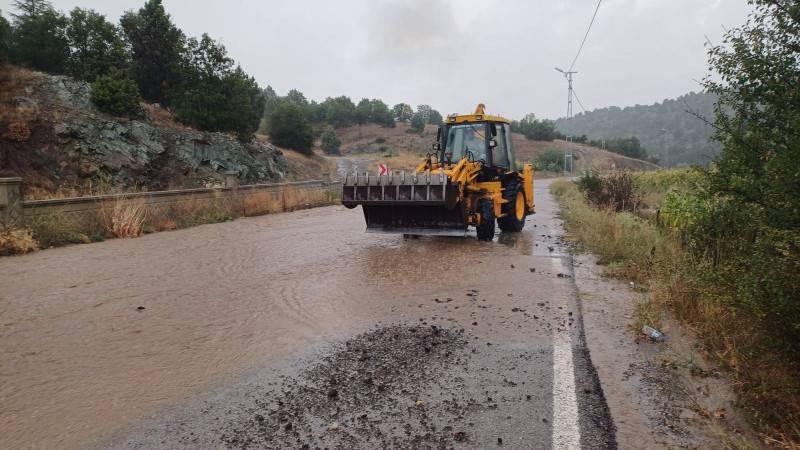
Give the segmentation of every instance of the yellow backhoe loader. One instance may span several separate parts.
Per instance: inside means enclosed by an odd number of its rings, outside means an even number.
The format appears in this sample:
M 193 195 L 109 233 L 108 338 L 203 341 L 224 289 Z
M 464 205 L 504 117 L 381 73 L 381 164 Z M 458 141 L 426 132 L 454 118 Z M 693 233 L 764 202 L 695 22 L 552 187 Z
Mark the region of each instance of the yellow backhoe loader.
M 495 221 L 503 232 L 518 232 L 523 229 L 527 215 L 534 213 L 533 182 L 533 167 L 528 163 L 517 169 L 512 146 L 510 121 L 502 117 L 487 115 L 483 104 L 479 104 L 472 115 L 449 115 L 439 127 L 433 150 L 414 171 L 377 175 L 366 173 L 348 175 L 343 183 L 342 204 L 352 209 L 361 204 L 369 232 L 401 233 L 411 235 L 466 235 L 470 226 L 475 227 L 478 239 L 491 240 L 495 233 Z

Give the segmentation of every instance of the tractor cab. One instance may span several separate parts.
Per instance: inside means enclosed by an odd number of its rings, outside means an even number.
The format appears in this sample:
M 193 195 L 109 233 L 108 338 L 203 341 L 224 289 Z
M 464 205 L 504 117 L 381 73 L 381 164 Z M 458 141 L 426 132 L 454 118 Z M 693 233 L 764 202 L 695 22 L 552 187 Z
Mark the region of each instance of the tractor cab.
M 515 163 L 511 139 L 510 122 L 504 118 L 485 114 L 484 105 L 480 104 L 473 115 L 451 115 L 439 128 L 437 135 L 437 143 L 433 145 L 439 159 L 445 165 L 450 165 L 459 161 L 464 158 L 472 162 L 481 162 L 484 167 L 493 168 L 514 169 Z

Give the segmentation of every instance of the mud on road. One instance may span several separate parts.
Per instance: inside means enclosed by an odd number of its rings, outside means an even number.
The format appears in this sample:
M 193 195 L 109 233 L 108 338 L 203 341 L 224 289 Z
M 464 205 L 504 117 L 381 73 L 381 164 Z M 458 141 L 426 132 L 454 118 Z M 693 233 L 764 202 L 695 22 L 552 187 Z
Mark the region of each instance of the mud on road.
M 465 369 L 469 358 L 463 329 L 456 330 L 423 325 L 419 326 L 391 326 L 370 331 L 354 338 L 299 376 L 284 380 L 273 395 L 256 398 L 247 416 L 227 420 L 219 432 L 221 441 L 230 448 L 362 448 L 366 444 L 386 448 L 446 448 L 458 441 L 466 441 L 471 438 L 464 418 L 472 411 L 493 406 L 465 395 L 463 383 L 453 366 Z
M 143 237 L 53 250 L 0 260 L 2 313 L 0 447 L 5 448 L 377 448 L 616 448 L 615 428 L 587 346 L 572 261 L 561 242 L 563 232 L 545 181 L 536 184 L 537 215 L 529 217 L 523 233 L 497 235 L 493 242 L 446 238 L 405 239 L 401 236 L 365 234 L 362 211 L 333 207 L 246 219 Z M 651 433 L 647 420 L 625 424 L 626 435 Z M 613 395 L 630 396 L 631 390 L 615 390 Z

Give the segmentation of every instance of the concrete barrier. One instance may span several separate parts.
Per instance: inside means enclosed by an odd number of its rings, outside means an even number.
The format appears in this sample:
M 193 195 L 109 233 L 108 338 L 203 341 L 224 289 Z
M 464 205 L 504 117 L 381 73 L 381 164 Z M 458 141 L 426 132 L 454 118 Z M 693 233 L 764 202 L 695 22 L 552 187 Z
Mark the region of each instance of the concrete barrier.
M 38 217 L 57 214 L 64 215 L 87 214 L 96 213 L 111 202 L 130 200 L 142 201 L 149 207 L 167 207 L 187 202 L 227 204 L 234 210 L 242 205 L 245 198 L 266 194 L 274 200 L 280 200 L 289 191 L 304 193 L 327 193 L 330 200 L 316 204 L 286 206 L 285 200 L 283 210 L 294 209 L 295 206 L 308 207 L 334 203 L 338 197 L 341 189 L 338 182 L 318 180 L 295 182 L 240 185 L 237 173 L 225 173 L 225 187 L 127 193 L 56 199 L 34 200 L 24 200 L 21 195 L 23 181 L 19 178 L 0 178 L 0 225 L 23 225 L 27 222 Z

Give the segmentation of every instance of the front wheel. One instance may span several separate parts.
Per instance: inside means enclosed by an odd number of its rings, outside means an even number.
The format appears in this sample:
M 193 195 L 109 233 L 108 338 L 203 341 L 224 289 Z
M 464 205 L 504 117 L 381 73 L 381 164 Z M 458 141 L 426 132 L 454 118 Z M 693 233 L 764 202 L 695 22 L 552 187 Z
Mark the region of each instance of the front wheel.
M 515 184 L 508 187 L 504 194 L 504 199 L 509 201 L 503 205 L 503 210 L 504 216 L 497 219 L 498 224 L 501 230 L 505 232 L 520 232 L 524 228 L 527 210 L 525 195 L 521 184 Z
M 493 239 L 495 232 L 495 223 L 494 204 L 493 200 L 483 199 L 479 201 L 479 207 L 480 221 L 476 228 L 478 240 L 489 241 Z

